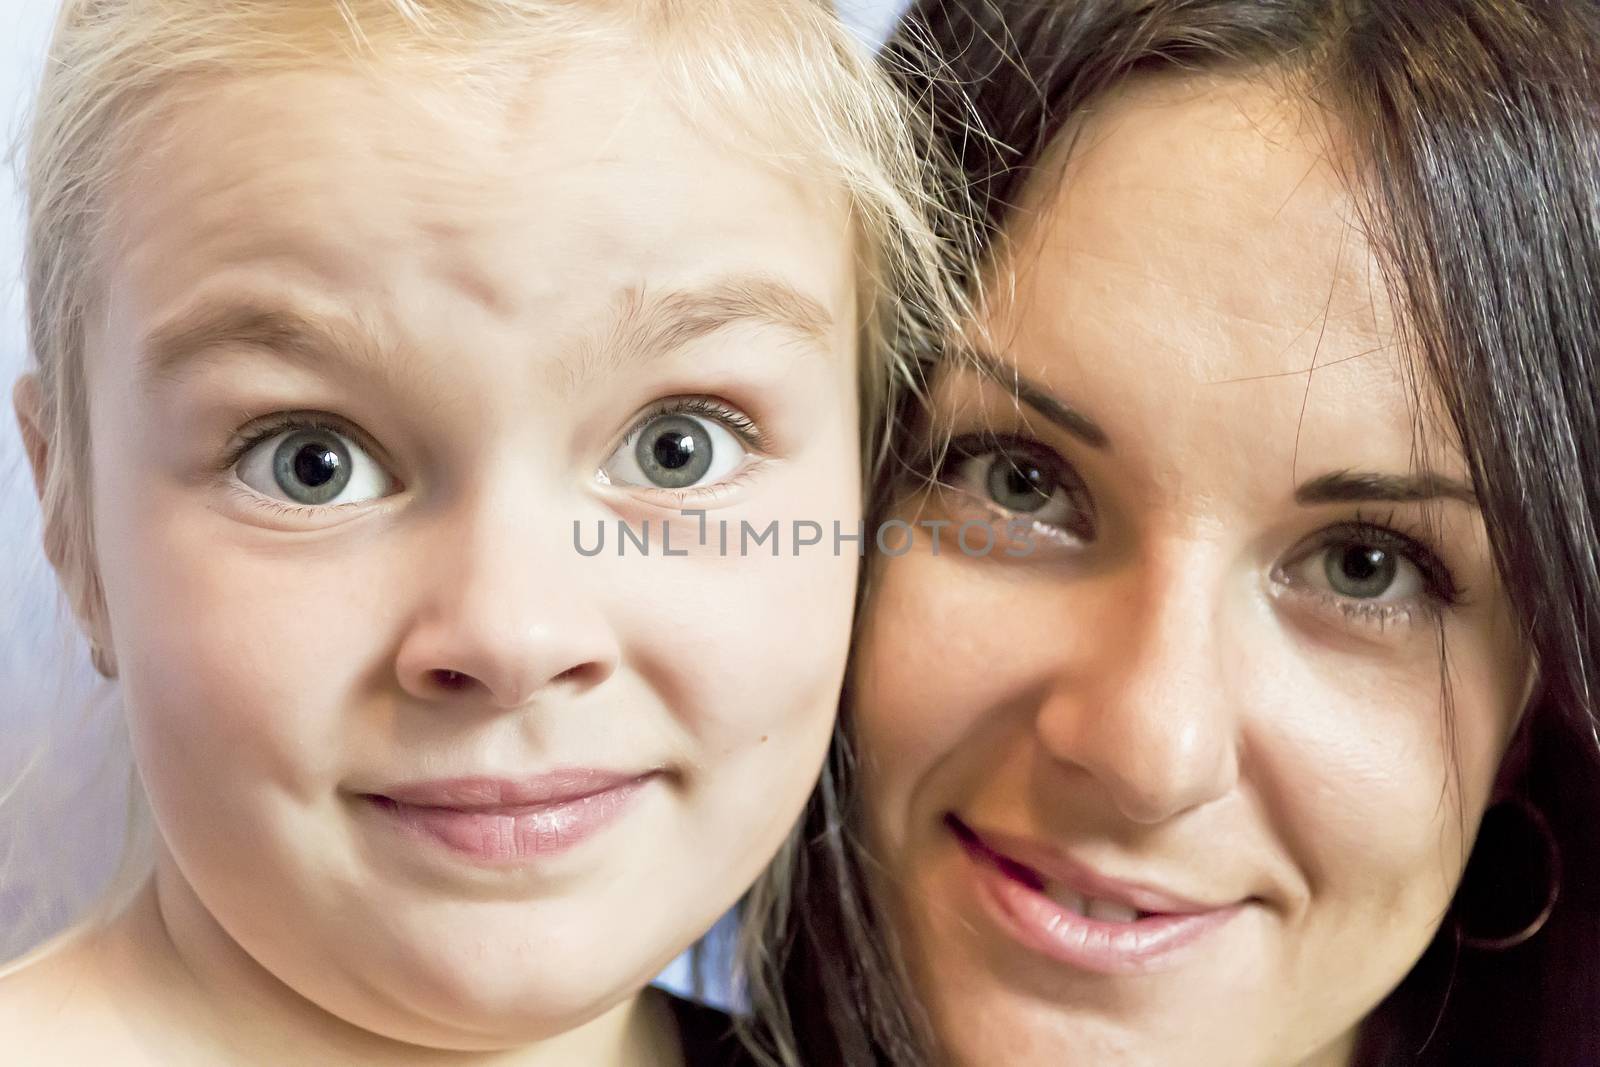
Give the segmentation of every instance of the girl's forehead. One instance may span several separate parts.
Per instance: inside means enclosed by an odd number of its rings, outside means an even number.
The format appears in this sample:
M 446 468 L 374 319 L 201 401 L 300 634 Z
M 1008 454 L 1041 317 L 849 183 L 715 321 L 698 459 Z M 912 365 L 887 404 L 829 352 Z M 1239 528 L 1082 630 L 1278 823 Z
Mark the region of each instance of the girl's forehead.
M 618 56 L 586 59 L 584 67 L 558 65 L 492 101 L 476 87 L 436 87 L 394 71 L 306 70 L 221 84 L 169 106 L 114 190 L 112 268 L 116 285 L 146 314 L 158 316 L 227 273 L 283 276 L 343 293 L 382 298 L 423 279 L 442 281 L 505 318 L 547 312 L 581 283 L 606 293 L 652 283 L 693 282 L 750 270 L 788 279 L 832 311 L 842 312 L 852 293 L 847 218 L 832 192 L 746 157 L 693 127 L 653 89 L 649 64 Z

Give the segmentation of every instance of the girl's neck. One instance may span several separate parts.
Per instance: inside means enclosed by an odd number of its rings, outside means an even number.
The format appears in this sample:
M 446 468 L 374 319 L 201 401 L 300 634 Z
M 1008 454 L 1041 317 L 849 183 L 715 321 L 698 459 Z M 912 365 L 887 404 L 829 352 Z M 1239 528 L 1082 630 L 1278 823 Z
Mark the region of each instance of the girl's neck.
M 675 1019 L 662 995 L 647 990 L 576 1029 L 532 1045 L 479 1051 L 440 1051 L 394 1041 L 353 1026 L 298 995 L 245 953 L 203 908 L 169 862 L 161 862 L 155 877 L 101 936 L 92 939 L 108 990 L 124 1008 L 143 1048 L 161 1052 L 154 1059 L 162 1063 L 336 1062 L 354 1067 L 384 1067 L 401 1064 L 423 1067 L 541 1067 L 546 1064 L 641 1065 L 676 1067 L 682 1062 Z

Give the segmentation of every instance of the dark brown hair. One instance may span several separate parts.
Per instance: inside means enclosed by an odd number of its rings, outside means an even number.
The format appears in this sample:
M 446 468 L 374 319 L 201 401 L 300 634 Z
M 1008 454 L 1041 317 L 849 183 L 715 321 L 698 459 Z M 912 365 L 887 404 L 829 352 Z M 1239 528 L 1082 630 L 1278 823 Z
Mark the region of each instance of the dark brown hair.
M 1364 1023 L 1358 1064 L 1600 1065 L 1600 869 L 1592 839 L 1600 829 L 1600 677 L 1600 101 L 1600 8 L 1590 0 L 921 0 L 887 54 L 961 169 L 985 250 L 998 239 L 1022 188 L 1072 115 L 1131 76 L 1152 69 L 1279 72 L 1332 118 L 1352 161 L 1351 186 L 1427 386 L 1436 392 L 1465 453 L 1501 577 L 1539 670 L 1539 683 L 1500 785 L 1543 813 L 1561 857 L 1561 894 L 1540 933 L 1517 947 L 1487 952 L 1463 941 L 1465 899 L 1520 887 L 1513 855 L 1496 836 L 1480 833 L 1455 902 L 1423 958 Z M 916 1065 L 929 1059 L 926 1029 L 867 888 L 867 863 L 851 776 L 848 699 L 826 789 L 812 805 L 785 924 L 765 931 L 802 1063 Z

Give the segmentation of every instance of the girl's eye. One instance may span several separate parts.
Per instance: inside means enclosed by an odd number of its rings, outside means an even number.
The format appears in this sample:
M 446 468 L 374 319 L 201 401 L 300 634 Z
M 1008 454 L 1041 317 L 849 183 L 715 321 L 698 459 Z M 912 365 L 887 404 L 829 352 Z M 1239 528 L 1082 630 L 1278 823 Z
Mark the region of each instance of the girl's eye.
M 283 430 L 248 447 L 234 468 L 240 481 L 263 496 L 301 506 L 318 506 L 357 503 L 380 498 L 393 492 L 392 480 L 378 463 L 345 434 L 320 426 L 304 426 Z
M 1307 585 L 1349 600 L 1388 603 L 1414 600 L 1428 591 L 1429 583 L 1420 568 L 1395 547 L 1375 540 L 1346 537 L 1326 544 L 1286 570 L 1289 574 Z
M 1093 536 L 1093 517 L 1084 491 L 1060 458 L 1019 444 L 996 444 L 991 441 L 980 451 L 975 442 L 952 442 L 952 456 L 947 460 L 939 480 L 1002 510 L 1046 527 L 1059 528 L 1085 541 Z
M 672 490 L 679 490 L 719 483 L 740 469 L 748 452 L 737 436 L 719 419 L 685 412 L 671 412 L 654 415 L 628 435 L 602 468 L 602 474 L 613 484 Z

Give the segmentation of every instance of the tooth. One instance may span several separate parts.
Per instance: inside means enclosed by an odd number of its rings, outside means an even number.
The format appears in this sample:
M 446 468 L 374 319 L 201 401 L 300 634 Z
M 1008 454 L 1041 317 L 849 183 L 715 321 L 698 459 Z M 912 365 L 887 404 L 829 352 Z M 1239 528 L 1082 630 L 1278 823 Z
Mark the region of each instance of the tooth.
M 1065 887 L 1051 882 L 1046 888 L 1048 897 L 1056 904 L 1081 916 L 1087 915 L 1087 899 Z
M 1137 920 L 1138 912 L 1134 909 L 1118 903 L 1096 899 L 1088 900 L 1085 914 L 1094 920 L 1113 923 L 1131 923 Z

